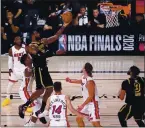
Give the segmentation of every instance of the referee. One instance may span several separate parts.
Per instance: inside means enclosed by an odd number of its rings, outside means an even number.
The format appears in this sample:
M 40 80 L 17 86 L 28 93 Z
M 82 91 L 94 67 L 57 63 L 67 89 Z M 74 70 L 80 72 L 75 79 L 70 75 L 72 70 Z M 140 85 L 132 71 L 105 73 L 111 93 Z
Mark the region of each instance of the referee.
M 145 99 L 144 95 L 145 91 L 145 78 L 139 76 L 140 70 L 138 67 L 134 66 L 131 66 L 127 74 L 130 75 L 130 78 L 126 80 L 123 81 L 120 92 L 119 97 L 122 100 L 124 100 L 125 94 L 126 96 L 125 102 L 126 104 L 122 106 L 122 107 L 118 113 L 118 117 L 121 125 L 123 127 L 127 127 L 127 120 L 131 118 L 132 117 L 134 117 L 135 121 L 139 127 L 145 127 L 145 125 L 143 121 L 143 117 L 145 110 Z

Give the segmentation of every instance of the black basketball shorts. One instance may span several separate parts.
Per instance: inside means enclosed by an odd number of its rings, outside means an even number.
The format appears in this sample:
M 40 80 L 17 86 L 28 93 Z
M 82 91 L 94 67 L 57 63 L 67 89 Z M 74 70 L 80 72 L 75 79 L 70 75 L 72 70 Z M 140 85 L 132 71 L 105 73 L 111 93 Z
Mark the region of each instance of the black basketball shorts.
M 53 87 L 53 82 L 51 77 L 48 71 L 48 68 L 46 67 L 43 68 L 39 67 L 35 67 L 34 70 L 34 74 L 36 82 L 36 90 L 44 88 L 48 88 Z
M 142 120 L 143 119 L 143 115 L 145 111 L 145 108 L 143 104 L 132 105 L 126 104 L 124 105 L 123 105 L 119 112 L 119 115 L 123 117 L 121 118 L 125 118 L 123 119 L 127 120 L 129 119 L 133 116 L 135 120 Z

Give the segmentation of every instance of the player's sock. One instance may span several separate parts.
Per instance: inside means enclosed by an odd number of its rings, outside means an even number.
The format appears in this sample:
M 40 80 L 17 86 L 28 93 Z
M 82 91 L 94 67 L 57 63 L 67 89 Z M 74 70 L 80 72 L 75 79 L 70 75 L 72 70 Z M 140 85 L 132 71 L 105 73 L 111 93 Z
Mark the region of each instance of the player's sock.
M 46 104 L 46 102 L 42 101 L 42 105 L 40 109 L 42 113 L 44 111 Z
M 21 106 L 24 107 L 28 107 L 32 102 L 32 100 L 30 98 L 26 103 Z
M 11 94 L 14 83 L 13 82 L 9 82 L 8 84 L 7 91 L 7 98 L 11 99 L 10 98 L 10 94 Z

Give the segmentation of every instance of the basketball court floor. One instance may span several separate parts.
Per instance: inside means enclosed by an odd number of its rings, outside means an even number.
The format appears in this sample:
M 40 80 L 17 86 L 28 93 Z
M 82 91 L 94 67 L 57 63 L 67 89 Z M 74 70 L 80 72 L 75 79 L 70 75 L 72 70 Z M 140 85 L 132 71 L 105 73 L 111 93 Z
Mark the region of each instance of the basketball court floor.
M 81 78 L 81 74 L 80 72 L 83 66 L 86 62 L 90 62 L 93 66 L 94 67 L 94 71 L 93 75 L 97 86 L 100 98 L 100 106 L 101 122 L 102 126 L 120 126 L 117 115 L 118 112 L 124 103 L 124 101 L 121 101 L 117 98 L 116 97 L 121 86 L 121 84 L 123 80 L 128 78 L 127 74 L 126 74 L 130 66 L 135 65 L 136 65 L 140 68 L 142 72 L 141 72 L 140 76 L 144 76 L 144 57 L 142 56 L 100 56 L 66 56 L 58 57 L 59 56 L 55 57 L 49 58 L 48 65 L 49 70 L 54 82 L 57 81 L 61 81 L 63 86 L 63 90 L 64 94 L 70 95 L 72 99 L 75 96 L 81 96 L 81 86 L 73 84 L 70 84 L 65 82 L 65 78 L 68 77 L 76 79 Z M 20 85 L 18 82 L 13 88 L 13 94 L 14 98 L 12 101 L 11 105 L 7 106 L 8 107 L 1 108 L 1 128 L 2 126 L 13 127 L 22 127 L 29 118 L 30 113 L 26 113 L 26 116 L 27 115 L 25 119 L 21 119 L 18 115 L 18 107 L 22 102 L 18 94 L 18 90 Z M 7 57 L 1 57 L 1 100 L 3 100 L 6 94 L 6 89 L 8 81 Z M 75 117 L 72 113 L 72 117 L 70 114 L 71 114 L 68 110 L 68 115 L 71 127 L 72 126 L 77 126 L 76 122 L 75 121 Z M 72 104 L 76 109 L 82 102 L 82 98 L 77 98 L 72 100 Z M 133 119 L 133 118 L 128 121 L 128 125 L 131 126 L 137 126 Z M 87 119 L 85 119 L 86 125 L 87 126 L 91 126 Z M 41 124 L 38 120 L 37 125 L 38 126 L 47 126 L 42 124 Z M 33 89 L 35 89 L 35 83 L 33 83 Z

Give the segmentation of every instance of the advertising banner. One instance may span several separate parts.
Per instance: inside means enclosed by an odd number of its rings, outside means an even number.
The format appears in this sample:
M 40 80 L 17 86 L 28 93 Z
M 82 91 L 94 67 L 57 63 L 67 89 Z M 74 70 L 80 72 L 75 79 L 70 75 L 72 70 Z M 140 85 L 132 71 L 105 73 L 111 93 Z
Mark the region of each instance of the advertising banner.
M 67 55 L 144 55 L 145 45 L 145 35 L 139 34 L 140 35 L 128 34 L 103 34 L 105 35 L 97 34 L 84 34 L 80 35 L 72 34 L 64 34 L 63 36 L 62 34 L 59 40 L 59 49 L 65 49 Z

